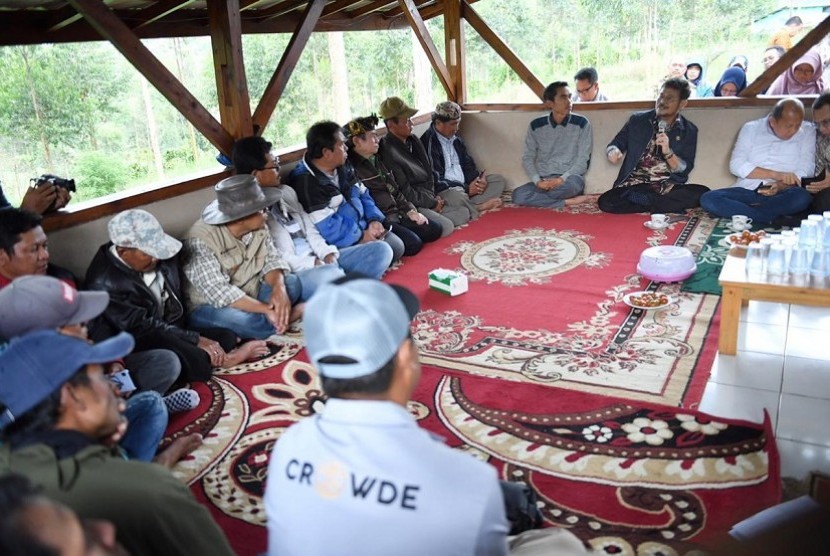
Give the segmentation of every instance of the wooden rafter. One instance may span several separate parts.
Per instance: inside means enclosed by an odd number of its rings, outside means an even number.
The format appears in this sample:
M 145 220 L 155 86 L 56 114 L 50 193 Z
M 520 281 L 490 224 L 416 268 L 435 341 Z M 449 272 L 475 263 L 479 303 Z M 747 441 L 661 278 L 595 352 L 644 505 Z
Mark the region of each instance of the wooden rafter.
M 102 37 L 110 41 L 137 70 L 178 110 L 182 113 L 188 121 L 213 144 L 223 152 L 229 152 L 233 142 L 232 137 L 210 113 L 141 42 L 136 35 L 99 0 L 69 0 L 70 4 L 77 10 Z
M 822 22 L 807 33 L 804 37 L 769 68 L 747 87 L 743 90 L 739 96 L 744 97 L 753 97 L 766 90 L 779 75 L 785 71 L 797 60 L 826 36 L 830 31 L 830 16 L 828 16 Z
M 463 104 L 466 100 L 466 58 L 465 53 L 466 49 L 463 28 L 463 21 L 461 17 L 461 0 L 446 0 L 444 16 L 445 47 L 447 66 L 455 86 L 454 95 L 456 102 Z
M 426 54 L 434 70 L 451 100 L 456 100 L 455 84 L 446 66 L 441 58 L 421 16 L 416 7 L 414 0 L 398 0 L 398 3 Z
M 130 27 L 135 30 L 160 20 L 179 10 L 186 8 L 195 2 L 195 0 L 163 0 L 147 8 L 138 12 L 136 19 L 132 21 Z
M 302 5 L 306 4 L 306 0 L 286 0 L 268 8 L 255 11 L 256 18 L 260 21 L 265 21 L 282 16 L 295 10 Z
M 351 17 L 358 18 L 363 16 L 380 10 L 384 8 L 390 4 L 390 0 L 376 0 L 366 5 L 351 11 L 350 14 Z
M 243 58 L 239 0 L 207 0 L 211 33 L 211 40 L 217 92 L 222 126 L 236 139 L 251 135 L 253 131 L 249 96 Z M 231 150 L 222 151 L 229 156 Z
M 465 0 L 462 7 L 462 15 L 467 21 L 488 44 L 528 86 L 541 100 L 544 92 L 544 85 L 511 49 L 507 45 L 483 20 L 472 8 Z
M 323 17 L 329 16 L 343 11 L 354 5 L 361 3 L 361 0 L 337 0 L 328 4 L 324 10 L 322 16 Z
M 273 75 L 266 88 L 254 113 L 253 120 L 254 125 L 258 125 L 260 130 L 264 130 L 273 113 L 289 79 L 298 62 L 325 5 L 325 0 L 310 0 L 299 24 L 287 46 Z

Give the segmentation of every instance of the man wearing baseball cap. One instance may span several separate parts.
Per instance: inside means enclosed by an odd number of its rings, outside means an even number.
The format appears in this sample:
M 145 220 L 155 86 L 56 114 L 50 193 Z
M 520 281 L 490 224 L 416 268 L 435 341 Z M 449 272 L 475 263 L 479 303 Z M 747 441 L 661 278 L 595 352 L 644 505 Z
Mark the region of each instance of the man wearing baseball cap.
M 455 227 L 461 226 L 478 217 L 479 213 L 463 188 L 451 187 L 447 182 L 435 179 L 431 162 L 423 145 L 413 133 L 413 124 L 410 118 L 418 111 L 408 106 L 400 97 L 389 97 L 381 103 L 378 114 L 383 120 L 389 132 L 380 140 L 378 154 L 383 164 L 391 170 L 398 185 L 408 200 L 421 210 L 429 219 L 442 223 L 443 236 L 449 235 Z
M 130 353 L 134 344 L 131 335 L 123 333 L 97 344 L 49 330 L 32 333 L 12 341 L 0 358 L 0 473 L 18 473 L 27 477 L 48 496 L 72 508 L 83 518 L 108 519 L 116 526 L 119 540 L 132 555 L 182 554 L 232 554 L 227 541 L 204 507 L 197 503 L 185 486 L 160 466 L 124 459 L 113 454 L 109 446 L 124 432 L 123 401 L 116 397 L 102 365 Z
M 458 134 L 462 115 L 460 106 L 452 101 L 444 101 L 437 105 L 432 115 L 432 125 L 422 134 L 420 139 L 424 146 L 434 169 L 440 178 L 452 187 L 460 187 L 466 192 L 479 211 L 485 211 L 502 206 L 501 196 L 506 186 L 505 180 L 501 175 L 495 174 L 485 175 L 485 171 L 479 171 L 475 161 L 469 153 L 465 143 Z
M 481 554 L 506 554 L 508 525 L 495 469 L 459 451 L 452 450 L 419 427 L 405 407 L 422 373 L 416 348 L 410 336 L 410 321 L 418 309 L 418 301 L 410 291 L 369 279 L 361 278 L 322 286 L 307 305 L 304 323 L 309 358 L 319 373 L 329 399 L 323 412 L 293 426 L 281 436 L 272 454 L 265 497 L 269 534 L 269 554 L 321 555 L 347 552 L 364 555 Z
M 105 292 L 78 291 L 64 282 L 48 276 L 21 276 L 0 292 L 0 350 L 6 346 L 6 341 L 42 330 L 55 330 L 66 335 L 88 340 L 86 323 L 99 316 L 109 304 L 109 295 Z M 201 436 L 195 433 L 178 439 L 158 455 L 156 453 L 168 423 L 168 411 L 175 411 L 172 398 L 194 396 L 198 404 L 198 393 L 189 389 L 181 389 L 164 398 L 156 391 L 139 386 L 133 394 L 131 390 L 119 392 L 126 397 L 126 415 L 130 426 L 119 442 L 131 459 L 156 462 L 170 467 L 201 444 Z M 163 376 L 166 370 L 155 368 L 172 358 L 174 374 L 170 382 L 178 375 L 179 369 L 175 355 L 165 350 L 152 350 L 142 354 L 130 353 L 122 359 L 110 363 L 107 368 L 111 377 L 117 371 L 128 372 L 133 386 L 147 379 L 146 374 Z
M 214 367 L 228 367 L 236 365 L 255 355 L 268 354 L 268 349 L 264 341 L 258 340 L 236 347 L 239 339 L 231 329 L 218 327 L 192 328 L 186 324 L 187 313 L 181 283 L 181 269 L 177 254 L 181 251 L 182 243 L 166 233 L 156 218 L 146 210 L 132 209 L 117 214 L 108 224 L 110 241 L 100 247 L 87 270 L 86 283 L 89 289 L 108 291 L 111 300 L 101 319 L 97 319 L 91 328 L 91 337 L 97 341 L 125 330 L 134 336 L 138 350 L 161 348 L 170 350 L 178 356 L 182 366 L 181 376 L 186 381 L 206 381 L 211 377 Z

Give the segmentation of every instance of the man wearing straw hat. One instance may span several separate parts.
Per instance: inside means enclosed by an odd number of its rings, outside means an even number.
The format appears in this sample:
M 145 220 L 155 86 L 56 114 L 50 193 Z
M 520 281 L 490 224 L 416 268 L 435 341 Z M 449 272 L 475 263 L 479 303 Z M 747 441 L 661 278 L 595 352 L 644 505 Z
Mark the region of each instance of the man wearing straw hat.
M 280 200 L 281 192 L 275 188 L 261 188 L 253 175 L 237 175 L 220 181 L 215 187 L 217 199 L 204 209 L 201 219 L 192 226 L 185 236 L 186 253 L 184 267 L 186 279 L 185 292 L 192 310 L 189 322 L 194 327 L 228 327 L 244 338 L 265 339 L 275 334 L 283 334 L 290 323 L 301 317 L 303 304 L 314 292 L 318 285 L 338 278 L 342 273 L 334 265 L 322 265 L 300 276 L 290 273 L 290 268 L 274 245 L 265 223 L 267 208 Z

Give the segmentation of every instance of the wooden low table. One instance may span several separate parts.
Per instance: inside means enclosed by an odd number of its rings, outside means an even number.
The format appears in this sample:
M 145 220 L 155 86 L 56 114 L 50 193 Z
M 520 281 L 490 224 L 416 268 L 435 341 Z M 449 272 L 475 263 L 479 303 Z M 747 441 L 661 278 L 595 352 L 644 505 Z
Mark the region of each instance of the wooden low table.
M 797 305 L 830 306 L 830 282 L 827 278 L 817 279 L 810 275 L 783 278 L 779 276 L 748 276 L 745 271 L 745 250 L 732 247 L 719 276 L 719 282 L 723 289 L 721 304 L 721 316 L 719 342 L 719 353 L 729 355 L 735 355 L 737 350 L 738 329 L 741 307 L 751 300 L 788 303 Z

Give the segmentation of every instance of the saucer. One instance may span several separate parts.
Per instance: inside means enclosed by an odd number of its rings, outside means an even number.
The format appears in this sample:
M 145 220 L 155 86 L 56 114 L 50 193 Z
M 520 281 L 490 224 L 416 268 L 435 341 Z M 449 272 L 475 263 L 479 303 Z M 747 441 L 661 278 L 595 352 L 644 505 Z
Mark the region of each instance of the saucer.
M 667 222 L 661 225 L 654 225 L 651 220 L 643 222 L 643 225 L 648 228 L 654 230 L 661 230 L 667 228 L 670 224 Z
M 732 224 L 728 224 L 726 227 L 731 230 L 736 232 L 740 232 L 746 230 L 751 230 L 752 226 L 753 225 L 749 224 L 745 226 L 735 226 Z

